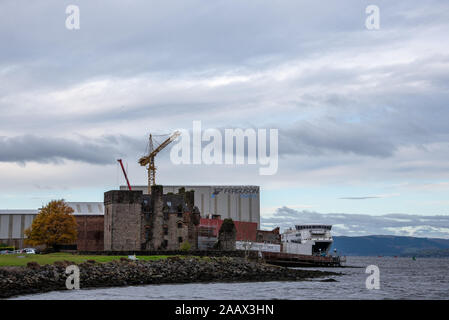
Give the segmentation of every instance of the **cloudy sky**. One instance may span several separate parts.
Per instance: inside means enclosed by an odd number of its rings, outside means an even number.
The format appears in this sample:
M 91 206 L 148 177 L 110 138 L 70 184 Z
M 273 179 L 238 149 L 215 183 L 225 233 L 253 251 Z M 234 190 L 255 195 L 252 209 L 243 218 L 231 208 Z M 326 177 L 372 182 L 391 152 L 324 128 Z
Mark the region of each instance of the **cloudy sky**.
M 121 1 L 1 0 L 0 9 L 0 208 L 35 208 L 54 198 L 64 198 L 69 201 L 103 201 L 103 192 L 124 183 L 115 159 L 124 158 L 132 184 L 146 184 L 146 171 L 136 163 L 144 152 L 149 132 L 164 134 L 180 128 L 191 129 L 193 120 L 201 120 L 204 128 L 275 128 L 279 130 L 279 170 L 275 176 L 260 176 L 257 165 L 173 165 L 166 151 L 157 158 L 159 184 L 255 184 L 261 186 L 261 205 L 264 225 L 314 219 L 347 226 L 363 224 L 338 221 L 332 214 L 351 214 L 345 218 L 364 219 L 373 225 L 385 214 L 414 215 L 391 224 L 371 232 L 414 234 L 449 237 L 447 218 L 449 214 L 449 44 L 449 4 L 445 1 L 389 1 L 385 0 L 309 1 L 192 0 L 172 1 Z M 65 27 L 66 7 L 71 4 L 79 5 L 80 30 L 69 30 Z M 367 30 L 365 8 L 374 3 L 380 8 L 380 30 Z

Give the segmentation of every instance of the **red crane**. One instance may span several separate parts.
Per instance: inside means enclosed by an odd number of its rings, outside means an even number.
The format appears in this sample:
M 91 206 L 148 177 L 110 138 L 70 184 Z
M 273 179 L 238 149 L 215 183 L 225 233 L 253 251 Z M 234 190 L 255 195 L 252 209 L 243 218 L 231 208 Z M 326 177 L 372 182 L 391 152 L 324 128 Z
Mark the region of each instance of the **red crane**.
M 127 175 L 127 174 L 123 165 L 122 160 L 123 159 L 121 159 L 116 160 L 120 163 L 121 167 L 127 183 L 129 190 L 131 191 L 132 189 L 129 182 Z

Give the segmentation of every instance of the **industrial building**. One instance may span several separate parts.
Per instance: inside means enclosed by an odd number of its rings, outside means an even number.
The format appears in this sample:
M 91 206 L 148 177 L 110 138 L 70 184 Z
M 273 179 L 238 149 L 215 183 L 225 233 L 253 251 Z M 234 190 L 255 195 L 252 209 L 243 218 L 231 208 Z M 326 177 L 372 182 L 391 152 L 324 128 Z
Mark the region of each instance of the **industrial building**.
M 104 207 L 102 202 L 69 202 L 67 203 L 74 211 L 74 215 L 78 225 L 78 237 L 77 246 L 79 250 L 103 250 L 103 223 Z M 0 210 L 0 242 L 18 248 L 23 248 L 25 236 L 24 231 L 29 228 L 39 211 L 38 209 L 26 210 L 6 210 Z
M 234 186 L 230 186 L 212 185 L 208 186 L 194 185 L 164 185 L 163 190 L 164 194 L 177 193 L 180 188 L 184 188 L 187 191 L 194 191 L 194 205 L 199 209 L 202 218 L 210 217 L 218 214 L 222 219 L 230 218 L 235 221 L 250 222 L 257 223 L 257 228 L 260 228 L 260 190 L 259 186 L 246 185 Z M 142 186 L 131 186 L 133 191 L 141 191 L 145 194 L 148 194 L 148 186 L 144 185 Z M 119 190 L 128 190 L 128 186 L 121 186 Z
M 257 232 L 260 225 L 260 209 L 259 186 L 177 186 L 171 185 L 162 187 L 164 205 L 169 208 L 169 219 L 156 224 L 162 228 L 161 232 L 166 233 L 165 228 L 172 229 L 177 228 L 176 232 L 172 232 L 170 237 L 163 237 L 161 244 L 163 248 L 174 249 L 179 247 L 179 239 L 190 239 L 190 243 L 202 249 L 210 248 L 216 241 L 217 233 L 223 220 L 229 218 L 234 220 L 237 230 L 237 240 L 255 241 Z M 123 241 L 119 240 L 113 245 L 108 228 L 112 222 L 106 212 L 103 202 L 69 202 L 67 203 L 73 210 L 78 226 L 78 232 L 77 249 L 83 251 L 95 251 L 124 249 L 132 244 L 123 245 Z M 0 210 L 0 242 L 19 248 L 24 248 L 24 231 L 30 227 L 39 210 Z M 139 226 L 135 234 L 130 234 L 129 221 L 123 224 L 123 234 L 129 243 L 133 242 L 132 248 L 141 248 L 144 238 L 148 236 Z M 190 210 L 186 210 L 186 214 L 179 218 L 177 209 L 178 203 L 177 194 L 181 188 L 193 197 Z M 138 207 L 148 211 L 144 201 L 151 201 L 148 192 L 148 186 L 135 186 L 131 189 L 140 193 Z M 190 224 L 190 215 L 194 213 L 193 208 L 199 216 L 199 223 L 195 230 Z M 147 249 L 160 247 L 149 242 L 145 245 Z M 135 215 L 136 223 L 143 225 L 139 218 Z M 128 186 L 121 186 L 120 191 L 128 190 Z M 120 215 L 126 219 L 132 219 L 132 216 Z M 108 203 L 114 197 L 104 200 Z M 178 228 L 180 221 L 182 225 Z

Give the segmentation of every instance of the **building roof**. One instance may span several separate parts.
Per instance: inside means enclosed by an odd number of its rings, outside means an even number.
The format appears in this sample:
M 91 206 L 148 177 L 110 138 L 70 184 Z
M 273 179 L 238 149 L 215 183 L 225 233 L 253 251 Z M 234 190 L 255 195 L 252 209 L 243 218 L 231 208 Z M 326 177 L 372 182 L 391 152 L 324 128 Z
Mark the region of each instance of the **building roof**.
M 0 209 L 0 214 L 37 214 L 39 210 L 35 209 Z
M 73 215 L 104 215 L 104 206 L 102 202 L 66 202 L 74 211 Z M 39 209 L 1 209 L 0 214 L 26 214 L 30 215 L 39 213 Z
M 67 203 L 74 211 L 74 215 L 103 215 L 104 213 L 104 206 L 103 202 L 67 202 Z

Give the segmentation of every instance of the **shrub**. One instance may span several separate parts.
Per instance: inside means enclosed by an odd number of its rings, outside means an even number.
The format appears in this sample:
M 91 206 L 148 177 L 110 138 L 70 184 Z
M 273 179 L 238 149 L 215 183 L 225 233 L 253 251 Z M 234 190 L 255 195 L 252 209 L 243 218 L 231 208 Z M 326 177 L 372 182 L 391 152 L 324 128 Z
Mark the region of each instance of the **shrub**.
M 4 247 L 0 247 L 0 251 L 6 250 L 11 251 L 13 251 L 17 249 L 13 246 L 2 246 Z
M 181 244 L 180 249 L 182 251 L 190 251 L 191 249 L 191 244 L 187 241 L 185 241 Z

